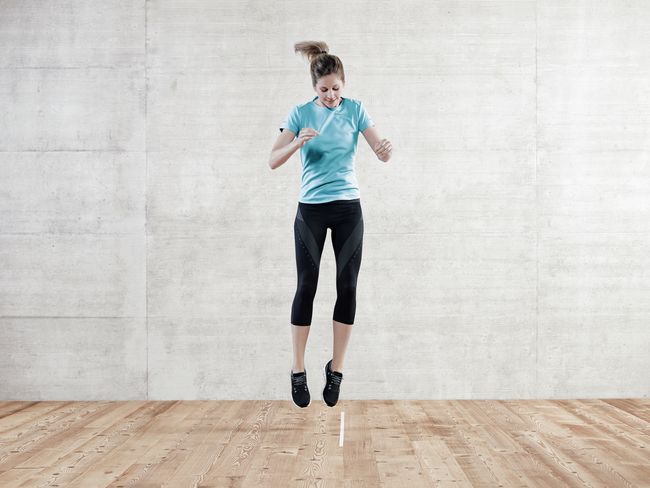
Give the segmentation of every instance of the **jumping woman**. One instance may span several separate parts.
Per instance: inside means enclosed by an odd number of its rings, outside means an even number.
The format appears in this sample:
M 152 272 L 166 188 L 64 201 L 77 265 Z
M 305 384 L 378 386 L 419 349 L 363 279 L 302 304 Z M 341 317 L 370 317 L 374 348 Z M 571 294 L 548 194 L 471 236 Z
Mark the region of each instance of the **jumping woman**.
M 294 223 L 294 232 L 297 274 L 297 288 L 293 301 L 291 315 L 293 346 L 293 365 L 290 373 L 293 402 L 299 407 L 307 407 L 311 401 L 304 364 L 305 349 L 312 319 L 313 304 L 318 282 L 320 260 L 328 228 L 330 228 L 337 269 L 336 282 L 337 298 L 333 314 L 333 358 L 324 366 L 325 386 L 322 393 L 324 402 L 331 407 L 335 406 L 339 397 L 344 358 L 356 312 L 356 285 L 362 257 L 362 243 L 364 230 L 359 188 L 354 167 L 358 136 L 360 131 L 381 162 L 387 162 L 391 158 L 392 146 L 388 140 L 380 137 L 361 100 L 342 97 L 345 80 L 344 68 L 340 58 L 330 53 L 326 43 L 306 41 L 294 44 L 295 52 L 305 54 L 309 60 L 312 85 L 316 95 L 307 102 L 294 106 L 280 126 L 280 133 L 269 158 L 269 165 L 273 170 L 282 165 L 300 148 L 302 163 L 301 191 Z

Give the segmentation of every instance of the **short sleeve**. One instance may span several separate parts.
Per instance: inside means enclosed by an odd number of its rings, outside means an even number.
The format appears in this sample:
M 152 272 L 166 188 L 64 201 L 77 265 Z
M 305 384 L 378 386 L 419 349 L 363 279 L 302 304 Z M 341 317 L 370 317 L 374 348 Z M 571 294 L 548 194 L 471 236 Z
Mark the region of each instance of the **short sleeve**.
M 297 136 L 299 133 L 301 128 L 300 119 L 300 114 L 298 110 L 298 106 L 294 106 L 285 118 L 280 125 L 280 132 L 285 128 L 290 130 Z
M 375 125 L 375 123 L 367 112 L 362 102 L 359 102 L 359 109 L 358 128 L 359 132 L 363 132 L 367 128 Z

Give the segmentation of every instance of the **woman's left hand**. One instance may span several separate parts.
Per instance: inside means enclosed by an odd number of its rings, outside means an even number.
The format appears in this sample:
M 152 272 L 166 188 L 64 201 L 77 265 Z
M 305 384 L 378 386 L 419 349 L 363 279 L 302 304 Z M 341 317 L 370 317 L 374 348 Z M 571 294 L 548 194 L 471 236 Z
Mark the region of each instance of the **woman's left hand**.
M 379 159 L 385 162 L 390 158 L 392 151 L 392 145 L 388 139 L 383 139 L 377 143 L 374 150 Z

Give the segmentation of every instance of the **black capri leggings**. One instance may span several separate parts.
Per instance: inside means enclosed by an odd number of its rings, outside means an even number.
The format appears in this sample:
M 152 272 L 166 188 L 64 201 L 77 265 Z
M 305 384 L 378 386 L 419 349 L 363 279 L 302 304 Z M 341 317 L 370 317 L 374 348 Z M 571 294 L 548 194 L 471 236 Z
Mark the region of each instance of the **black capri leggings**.
M 297 288 L 293 302 L 290 321 L 294 325 L 309 326 L 312 321 L 313 303 L 317 287 L 320 261 L 328 227 L 331 229 L 331 237 L 336 260 L 337 275 L 336 280 L 337 298 L 333 314 L 333 320 L 350 325 L 354 323 L 356 308 L 356 289 L 362 254 L 362 244 L 364 228 L 360 198 L 350 200 L 338 200 L 324 203 L 310 204 L 299 202 L 294 227 L 297 273 Z

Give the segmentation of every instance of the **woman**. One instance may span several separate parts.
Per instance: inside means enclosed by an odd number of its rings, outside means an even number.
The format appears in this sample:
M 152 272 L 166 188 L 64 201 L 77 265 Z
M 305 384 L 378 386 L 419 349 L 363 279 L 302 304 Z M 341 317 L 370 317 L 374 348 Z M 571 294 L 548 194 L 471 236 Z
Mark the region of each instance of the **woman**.
M 329 54 L 326 42 L 308 42 L 295 43 L 294 50 L 308 56 L 312 83 L 316 96 L 309 101 L 295 106 L 281 124 L 281 133 L 272 149 L 269 161 L 270 169 L 276 169 L 287 161 L 297 150 L 301 149 L 302 169 L 301 191 L 294 226 L 294 233 L 298 282 L 291 313 L 293 344 L 293 366 L 291 372 L 292 398 L 297 407 L 307 407 L 311 401 L 304 365 L 304 353 L 312 319 L 313 302 L 317 287 L 320 260 L 328 227 L 331 229 L 331 237 L 336 259 L 337 275 L 336 281 L 337 297 L 333 315 L 333 358 L 324 366 L 325 384 L 322 400 L 331 408 L 338 402 L 345 353 L 354 321 L 356 308 L 356 287 L 362 254 L 363 220 L 358 183 L 354 171 L 354 162 L 359 131 L 363 134 L 367 142 L 381 161 L 387 162 L 391 158 L 392 147 L 389 141 L 380 137 L 361 101 L 342 97 L 345 80 L 343 65 L 339 57 Z

